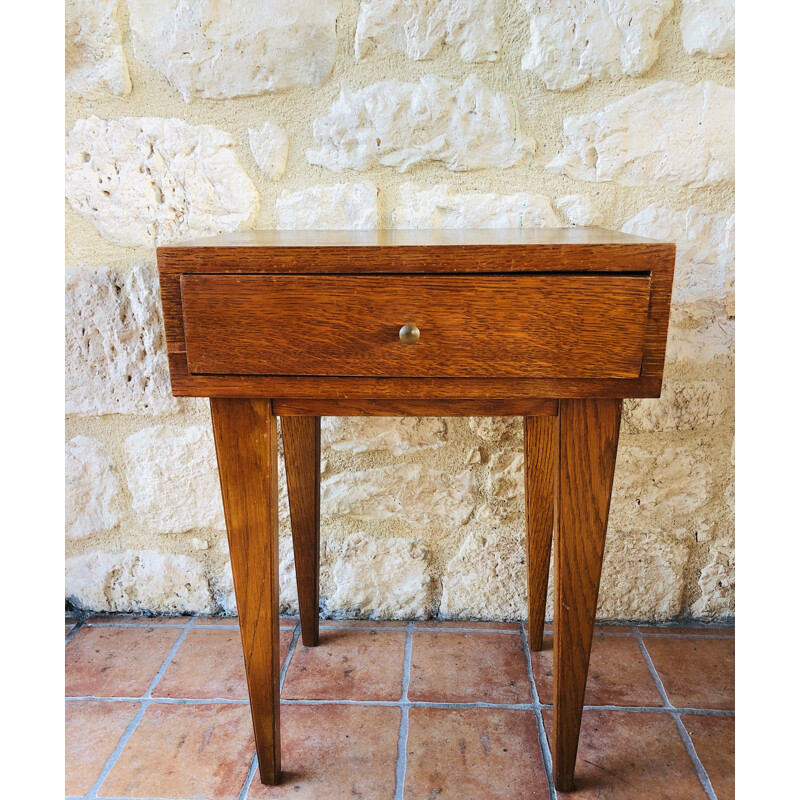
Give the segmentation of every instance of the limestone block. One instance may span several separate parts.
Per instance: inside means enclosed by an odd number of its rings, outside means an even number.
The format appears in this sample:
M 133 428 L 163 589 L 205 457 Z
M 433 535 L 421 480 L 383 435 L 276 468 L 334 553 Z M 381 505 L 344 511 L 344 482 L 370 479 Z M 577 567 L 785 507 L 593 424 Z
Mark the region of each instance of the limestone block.
M 474 75 L 468 76 L 461 85 L 434 75 L 426 75 L 413 84 L 393 80 L 381 81 L 357 90 L 343 88 L 339 97 L 330 107 L 328 115 L 314 120 L 313 135 L 318 149 L 306 150 L 308 161 L 337 172 L 347 168 L 364 170 L 380 164 L 404 172 L 412 165 L 433 161 L 443 163 L 449 170 L 460 171 L 487 167 L 508 168 L 535 149 L 535 139 L 522 133 L 517 103 L 505 93 L 492 91 Z
M 525 487 L 524 464 L 524 457 L 522 453 L 507 450 L 491 454 L 488 466 L 488 491 L 491 496 L 505 500 L 512 499 L 518 497 L 524 497 Z
M 249 143 L 256 163 L 271 181 L 276 181 L 280 179 L 285 171 L 288 155 L 288 138 L 286 132 L 278 126 L 266 120 L 262 127 L 257 129 L 248 128 Z
M 580 226 L 603 226 L 603 215 L 596 207 L 590 197 L 585 194 L 571 194 L 556 198 L 555 205 L 571 225 Z
M 530 50 L 523 56 L 522 67 L 535 72 L 544 82 L 548 89 L 569 90 L 574 89 L 592 79 L 608 78 L 616 80 L 626 76 L 639 76 L 646 72 L 657 59 L 659 48 L 657 33 L 664 18 L 672 9 L 674 0 L 547 0 L 523 0 L 530 15 Z
M 281 537 L 279 541 L 279 604 L 281 613 L 298 614 L 298 601 L 295 576 L 294 557 L 291 538 Z M 234 589 L 231 562 L 227 561 L 219 574 L 212 576 L 211 584 L 215 601 L 224 613 L 231 616 L 236 616 L 238 612 Z
M 128 96 L 132 89 L 127 64 L 122 45 L 122 34 L 117 19 L 117 0 L 66 0 L 65 54 L 66 92 L 79 99 L 86 100 L 98 99 L 106 94 Z
M 397 456 L 438 448 L 446 444 L 447 425 L 443 419 L 430 417 L 324 417 L 322 423 L 322 446 L 337 451 L 346 451 L 352 453 L 383 451 L 388 451 Z
M 66 138 L 66 196 L 74 209 L 93 224 L 104 238 L 120 246 L 152 246 L 170 241 L 217 234 L 249 227 L 258 210 L 258 195 L 254 185 L 239 163 L 233 149 L 234 139 L 227 133 L 208 125 L 190 125 L 180 120 L 143 117 L 102 120 L 94 116 L 76 121 Z
M 377 188 L 371 181 L 338 183 L 331 186 L 315 185 L 296 191 L 283 191 L 276 201 L 277 229 L 302 230 L 355 230 L 376 228 L 378 224 L 377 199 Z
M 214 599 L 219 608 L 228 616 L 236 616 L 238 612 L 233 584 L 233 580 L 231 562 L 227 561 L 219 574 L 211 576 L 210 584 Z
M 473 63 L 497 60 L 500 49 L 500 32 L 498 26 L 498 0 L 372 0 L 362 0 L 356 29 L 355 46 L 355 57 L 360 60 L 375 51 L 388 48 L 405 53 L 415 61 L 437 57 L 445 44 L 460 46 L 460 56 L 463 61 Z
M 347 516 L 355 520 L 376 521 L 399 518 L 411 523 L 426 524 L 434 518 L 446 519 L 450 524 L 463 524 L 473 511 L 476 501 L 470 471 L 450 474 L 416 464 L 399 464 L 391 466 L 337 474 L 323 481 L 321 486 L 322 514 L 332 516 Z
M 66 446 L 66 463 L 65 467 L 66 487 L 66 537 L 73 539 L 79 539 L 95 533 L 111 530 L 116 526 L 118 518 L 113 508 L 113 501 L 118 492 L 118 483 L 111 459 L 107 456 L 98 440 L 85 436 L 76 436 Z
M 703 55 L 715 58 L 725 57 L 733 54 L 735 47 L 735 0 L 683 0 L 680 23 L 683 45 L 686 51 L 694 55 Z
M 422 618 L 429 616 L 432 605 L 432 583 L 430 573 L 430 552 L 415 539 L 395 538 L 379 539 L 360 532 L 347 537 L 339 558 L 333 565 L 334 591 L 327 601 L 328 608 L 349 617 L 368 617 L 374 619 L 399 619 Z
M 128 487 L 132 496 L 132 507 L 144 527 L 156 533 L 180 533 L 203 527 L 225 530 L 220 488 L 212 433 L 209 428 L 202 426 L 181 427 L 173 425 L 157 425 L 128 436 L 125 441 Z
M 665 520 L 664 527 L 676 517 L 685 517 L 700 508 L 708 498 L 711 487 L 711 466 L 702 448 L 696 444 L 645 448 L 621 442 L 619 446 L 612 499 L 612 527 L 623 528 L 621 520 L 639 521 L 651 527 L 655 519 Z
M 526 561 L 521 530 L 501 529 L 477 532 L 471 531 L 465 538 L 458 552 L 446 566 L 442 579 L 443 590 L 440 607 L 440 616 L 447 618 L 513 619 L 518 620 L 527 616 L 527 582 Z
M 188 556 L 162 553 L 150 550 L 138 551 L 128 550 L 120 553 L 93 551 L 66 561 L 66 596 L 78 609 L 113 612 L 149 612 L 179 614 L 209 614 L 216 610 L 202 565 Z
M 337 49 L 336 20 L 340 5 L 339 0 L 260 0 L 256 2 L 238 2 L 234 0 L 128 0 L 132 40 L 137 59 L 146 62 L 164 74 L 172 86 L 178 90 L 187 102 L 193 98 L 223 99 L 296 87 L 319 87 L 328 79 L 334 63 Z
M 451 193 L 446 184 L 439 184 L 429 189 L 422 188 L 413 183 L 404 183 L 400 188 L 399 205 L 392 211 L 393 227 L 407 229 L 508 228 L 559 227 L 560 223 L 547 197 L 523 192 L 507 195 L 492 193 Z
M 142 265 L 127 273 L 82 267 L 66 269 L 65 315 L 66 411 L 71 414 L 96 415 L 116 413 L 131 414 L 154 414 L 179 410 L 184 403 L 171 396 L 166 349 L 163 339 L 156 276 L 152 270 Z
M 592 113 L 565 118 L 563 125 L 564 150 L 546 166 L 550 171 L 586 181 L 601 182 L 614 181 L 623 185 L 659 185 L 699 187 L 732 184 L 734 180 L 734 91 L 708 81 L 691 86 L 662 80 Z
M 472 431 L 482 439 L 489 442 L 499 442 L 513 435 L 516 431 L 521 433 L 522 422 L 521 418 L 511 417 L 469 417 L 469 426 Z
M 735 216 L 731 214 L 721 213 L 707 214 L 695 205 L 683 210 L 676 210 L 650 205 L 621 226 L 624 232 L 665 241 L 675 242 L 677 246 L 673 298 L 673 302 L 691 302 L 708 298 L 722 299 L 733 288 Z
M 701 596 L 691 606 L 692 614 L 699 617 L 721 617 L 732 616 L 735 612 L 735 549 L 732 537 L 727 536 L 712 543 L 710 549 L 710 560 L 700 573 L 699 581 Z
M 666 354 L 668 361 L 686 361 L 704 364 L 719 358 L 729 359 L 733 357 L 735 323 L 720 303 L 714 302 L 703 301 L 687 305 L 677 304 L 672 306 Z
M 646 531 L 609 529 L 608 533 L 599 595 L 597 617 L 603 619 L 666 619 L 680 615 L 685 581 L 684 575 L 690 552 L 690 541 L 662 532 L 647 526 Z
M 720 421 L 728 404 L 728 397 L 720 385 L 709 381 L 697 381 L 687 382 L 674 381 L 663 384 L 661 398 L 640 398 L 625 400 L 622 417 L 623 429 L 630 432 L 681 431 L 713 426 Z

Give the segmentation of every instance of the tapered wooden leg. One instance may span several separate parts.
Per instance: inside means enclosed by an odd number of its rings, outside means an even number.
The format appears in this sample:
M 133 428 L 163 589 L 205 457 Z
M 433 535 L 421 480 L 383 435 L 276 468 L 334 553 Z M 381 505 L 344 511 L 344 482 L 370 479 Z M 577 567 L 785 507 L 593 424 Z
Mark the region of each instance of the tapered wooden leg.
M 553 767 L 556 789 L 567 792 L 572 788 L 599 585 L 618 441 L 621 401 L 613 399 L 561 400 L 559 411 L 556 474 L 554 669 Z
M 279 685 L 278 524 L 277 424 L 269 400 L 227 399 L 211 398 L 211 408 L 217 455 L 249 694 L 261 779 L 264 784 L 278 784 L 280 771 Z
M 320 416 L 282 416 L 281 421 L 295 561 L 295 566 L 301 624 L 302 643 L 306 646 L 316 646 L 319 640 L 319 582 L 320 534 Z
M 554 497 L 555 475 L 554 471 L 555 445 L 557 417 L 525 417 L 524 445 L 527 552 L 529 639 L 531 650 L 541 650 L 542 644 L 554 519 Z

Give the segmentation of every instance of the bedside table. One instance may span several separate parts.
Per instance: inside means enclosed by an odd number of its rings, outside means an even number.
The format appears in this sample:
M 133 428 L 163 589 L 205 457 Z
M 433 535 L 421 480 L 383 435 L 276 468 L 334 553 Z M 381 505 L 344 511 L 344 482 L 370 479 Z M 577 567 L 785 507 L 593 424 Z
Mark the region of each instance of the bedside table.
M 555 530 L 554 717 L 552 746 L 555 784 L 563 792 L 572 786 L 616 455 L 622 397 L 659 397 L 665 353 L 676 246 L 600 229 L 562 229 L 414 231 L 261 231 L 234 234 L 157 248 L 160 284 L 173 395 L 210 397 L 213 424 L 261 780 L 277 784 L 280 771 L 278 607 L 277 417 L 281 416 L 303 643 L 312 647 L 318 643 L 320 514 L 320 417 L 324 415 L 523 416 L 530 646 L 541 650 L 551 543 Z

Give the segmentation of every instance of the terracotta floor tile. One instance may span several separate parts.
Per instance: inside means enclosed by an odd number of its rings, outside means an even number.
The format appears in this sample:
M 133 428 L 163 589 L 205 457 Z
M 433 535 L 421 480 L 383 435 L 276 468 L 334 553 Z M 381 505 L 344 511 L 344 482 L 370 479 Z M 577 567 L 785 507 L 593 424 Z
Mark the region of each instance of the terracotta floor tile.
M 640 633 L 645 636 L 663 634 L 700 636 L 714 636 L 735 637 L 735 628 L 706 625 L 686 626 L 681 627 L 668 625 L 656 626 L 642 626 L 638 626 Z
M 507 800 L 523 800 L 548 797 L 548 788 L 538 738 L 535 715 L 531 711 L 487 708 L 457 709 L 411 708 L 409 714 L 409 730 L 405 795 L 408 800 L 485 800 L 489 798 L 503 798 Z
M 494 630 L 505 630 L 519 632 L 519 624 L 515 623 L 484 621 L 433 620 L 415 622 L 415 627 L 421 629 L 450 629 L 448 628 L 483 630 L 487 629 Z
M 176 798 L 201 797 L 210 800 L 231 800 L 241 791 L 251 762 L 254 746 L 249 707 L 242 705 L 178 705 L 156 704 L 149 707 L 125 747 L 118 761 L 98 792 L 99 796 Z
M 584 704 L 591 705 L 651 706 L 661 707 L 663 703 L 635 637 L 607 636 L 602 633 L 594 634 Z M 531 661 L 540 701 L 545 704 L 552 704 L 553 666 L 553 637 L 550 633 L 543 638 L 543 650 L 531 653 Z
M 585 800 L 589 798 L 610 800 L 706 800 L 706 796 L 672 718 L 668 715 L 651 712 L 629 712 L 590 710 L 584 712 L 575 771 L 575 791 L 558 795 L 566 800 Z M 552 740 L 552 712 L 547 708 L 543 712 L 548 737 Z
M 234 626 L 238 627 L 239 621 L 238 617 L 201 616 L 196 616 L 194 622 L 194 627 L 201 627 Z
M 675 707 L 701 708 L 730 710 L 734 709 L 734 649 L 735 643 L 733 639 L 648 637 L 646 645 L 670 701 Z
M 319 626 L 332 628 L 339 627 L 368 627 L 391 628 L 405 628 L 408 622 L 395 620 L 342 620 L 322 619 Z
M 448 702 L 531 703 L 530 685 L 525 658 L 520 637 L 501 633 L 452 633 L 432 631 L 413 634 L 409 699 L 415 701 Z
M 97 779 L 103 767 L 140 707 L 139 703 L 80 700 L 66 702 L 65 719 L 65 747 L 66 795 L 85 795 Z
M 180 634 L 180 630 L 175 628 L 84 627 L 66 644 L 66 696 L 93 696 L 106 697 L 113 696 L 138 697 L 145 693 Z
M 248 694 L 240 634 L 238 630 L 211 629 L 191 629 L 182 643 L 153 692 L 153 697 L 248 700 Z M 281 630 L 279 634 L 281 664 L 286 657 L 293 635 L 292 630 Z
M 708 774 L 718 800 L 734 800 L 735 751 L 735 721 L 733 717 L 721 717 L 694 715 L 682 715 L 682 719 L 691 737 L 698 755 Z
M 401 695 L 404 652 L 406 637 L 405 631 L 354 631 L 329 629 L 321 631 L 319 645 L 310 649 L 298 643 L 287 671 L 282 696 L 286 699 L 302 699 L 399 700 Z
M 87 624 L 110 624 L 141 625 L 146 627 L 163 626 L 184 626 L 189 620 L 190 616 L 169 616 L 165 615 L 155 616 L 147 616 L 131 614 L 96 614 L 88 617 Z
M 400 708 L 330 705 L 308 706 L 292 705 L 281 708 L 282 758 L 282 780 L 279 786 L 263 786 L 256 772 L 248 797 L 253 798 L 291 798 L 295 800 L 392 800 L 394 794 L 400 714 Z

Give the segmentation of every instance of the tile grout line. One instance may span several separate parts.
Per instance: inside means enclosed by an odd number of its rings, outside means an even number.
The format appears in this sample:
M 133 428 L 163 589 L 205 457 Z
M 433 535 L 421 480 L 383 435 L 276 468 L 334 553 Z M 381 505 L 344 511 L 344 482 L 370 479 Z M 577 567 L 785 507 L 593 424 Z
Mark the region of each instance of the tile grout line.
M 657 632 L 647 632 L 640 635 L 649 638 L 730 639 L 735 637 L 722 634 L 701 632 L 709 629 L 698 629 L 698 633 L 670 633 L 668 627 Z M 485 633 L 517 635 L 517 630 L 486 628 L 459 628 L 415 627 L 415 632 L 462 633 Z M 89 617 L 76 624 L 100 627 L 145 628 L 147 627 L 170 628 L 184 628 L 185 624 L 160 624 L 149 626 L 145 623 L 103 622 L 93 622 Z M 322 621 L 319 628 L 328 630 L 371 631 L 402 631 L 405 627 L 365 626 L 340 626 L 326 625 Z M 194 627 L 200 629 L 239 630 L 239 624 L 205 624 L 202 617 L 194 617 Z M 608 636 L 635 638 L 635 634 L 616 631 L 616 627 L 633 627 L 632 625 L 620 626 L 608 626 L 600 625 L 598 633 Z M 293 630 L 294 626 L 280 624 L 282 630 Z M 552 630 L 547 630 L 544 635 L 552 635 Z M 720 628 L 719 630 L 735 630 L 728 628 Z
M 301 635 L 301 626 L 299 622 L 295 626 L 292 638 L 289 646 L 288 651 L 280 672 L 279 685 L 279 697 L 283 687 L 288 669 Z
M 634 625 L 633 630 L 643 656 L 665 706 L 676 725 L 680 737 L 683 743 L 688 756 L 696 771 L 699 781 L 710 800 L 718 800 L 707 772 L 699 757 L 689 734 L 678 711 L 672 704 L 669 699 L 662 681 L 657 671 L 638 627 Z
M 258 767 L 257 752 L 254 751 L 248 771 L 241 790 L 236 800 L 246 800 L 247 797 L 250 791 L 251 785 Z
M 536 721 L 540 748 L 549 792 L 550 800 L 558 800 L 552 773 L 552 760 L 543 720 L 542 708 L 532 669 L 532 659 L 529 644 L 529 639 L 526 633 L 524 625 L 520 624 L 519 634 L 522 639 L 522 645 L 531 691 L 533 709 Z
M 410 681 L 411 657 L 412 650 L 413 634 L 416 629 L 412 621 L 409 621 L 406 627 L 406 637 L 404 651 L 402 683 L 400 703 L 401 715 L 397 747 L 398 753 L 396 765 L 396 780 L 394 800 L 403 800 L 404 796 L 407 767 L 407 746 L 409 730 L 409 720 L 410 704 L 408 698 L 408 692 Z
M 146 692 L 139 700 L 141 704 L 140 708 L 124 732 L 113 751 L 107 760 L 97 779 L 85 796 L 92 799 L 97 798 L 97 793 L 120 757 L 124 748 L 142 719 L 147 709 L 151 705 L 152 693 L 168 667 L 193 625 L 193 617 L 190 617 L 188 622 L 183 626 L 183 630 L 176 640 L 150 684 Z
M 409 701 L 405 703 L 398 701 L 380 700 L 376 701 L 337 699 L 281 699 L 281 705 L 359 705 L 363 706 L 456 709 L 482 708 L 516 710 L 536 710 L 538 704 L 532 703 L 507 704 L 483 702 L 461 702 Z M 726 717 L 735 718 L 735 711 L 686 707 L 667 708 L 663 706 L 659 707 L 607 705 L 583 705 L 584 710 L 613 711 L 617 712 L 640 713 L 680 714 L 698 716 Z M 216 704 L 249 705 L 249 701 L 244 699 L 239 700 L 227 698 L 178 698 L 156 697 L 149 700 L 149 705 L 211 705 Z M 66 702 L 92 701 L 113 703 L 120 702 L 143 702 L 141 697 L 126 697 L 73 696 L 65 698 Z M 552 704 L 539 703 L 538 707 L 543 710 L 552 708 Z
M 86 622 L 86 618 L 84 618 L 79 620 L 74 624 L 72 628 L 65 636 L 65 645 L 71 641 L 80 629 L 84 626 Z
M 297 620 L 293 629 L 293 635 L 287 653 L 280 671 L 279 684 L 279 704 L 284 702 L 280 698 L 288 669 L 301 635 L 301 622 Z M 254 751 L 251 761 L 250 767 L 241 791 L 238 796 L 238 800 L 246 800 L 250 792 L 258 766 L 258 761 L 257 752 Z M 249 698 L 246 704 L 249 705 Z

